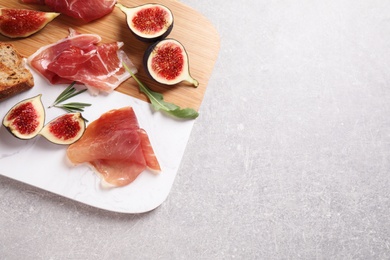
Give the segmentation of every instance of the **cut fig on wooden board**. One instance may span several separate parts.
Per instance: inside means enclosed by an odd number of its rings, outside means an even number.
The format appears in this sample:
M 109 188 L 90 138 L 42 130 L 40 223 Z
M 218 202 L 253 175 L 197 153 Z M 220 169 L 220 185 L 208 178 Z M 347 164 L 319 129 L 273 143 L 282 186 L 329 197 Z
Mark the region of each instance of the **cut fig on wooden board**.
M 6 129 L 12 134 L 16 137 L 20 139 L 31 139 L 38 135 L 38 134 L 42 129 L 44 125 L 45 117 L 45 112 L 43 104 L 41 100 L 41 94 L 34 97 L 27 99 L 23 100 L 12 107 L 3 118 L 3 124 Z
M 33 10 L 24 9 L 4 8 L 0 8 L 0 33 L 5 36 L 11 38 L 24 38 L 36 33 L 42 29 L 50 22 L 59 15 L 59 13 L 53 12 L 45 12 Z
M 146 4 L 130 8 L 126 7 L 121 4 L 117 3 L 116 6 L 122 10 L 126 15 L 126 19 L 128 27 L 135 36 L 138 39 L 145 42 L 153 42 L 164 39 L 169 35 L 172 30 L 174 22 L 173 12 L 167 7 L 163 5 L 155 3 Z
M 46 138 L 49 141 L 56 144 L 67 145 L 71 144 L 79 140 L 84 133 L 86 129 L 86 124 L 85 120 L 79 112 L 74 113 L 69 113 L 59 116 L 52 120 L 47 124 L 45 125 L 39 134 Z
M 145 52 L 143 59 L 143 65 L 148 75 L 157 82 L 167 85 L 173 85 L 185 81 L 191 84 L 195 87 L 198 87 L 199 82 L 191 76 L 188 55 L 183 45 L 177 40 L 168 38 L 160 41 L 150 46 Z

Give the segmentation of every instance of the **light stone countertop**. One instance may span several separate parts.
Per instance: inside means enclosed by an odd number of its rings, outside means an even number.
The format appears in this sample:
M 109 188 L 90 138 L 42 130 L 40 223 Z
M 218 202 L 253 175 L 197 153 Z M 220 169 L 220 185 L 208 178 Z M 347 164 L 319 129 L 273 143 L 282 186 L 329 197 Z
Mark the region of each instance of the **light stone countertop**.
M 229 1 L 181 0 L 201 12 L 215 25 L 221 36 L 221 49 L 200 111 L 201 115 L 196 121 L 180 168 L 169 196 L 161 206 L 148 213 L 131 215 L 107 212 L 93 208 L 0 176 L 0 259 L 315 259 L 390 259 L 390 72 L 390 0 L 322 0 Z

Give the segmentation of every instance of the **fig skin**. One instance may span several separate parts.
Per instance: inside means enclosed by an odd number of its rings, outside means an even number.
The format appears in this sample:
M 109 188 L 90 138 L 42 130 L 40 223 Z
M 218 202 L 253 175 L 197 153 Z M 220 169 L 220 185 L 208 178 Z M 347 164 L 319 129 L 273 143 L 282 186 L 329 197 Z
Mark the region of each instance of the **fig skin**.
M 185 48 L 177 39 L 167 38 L 157 42 L 148 47 L 143 56 L 143 66 L 149 77 L 153 79 L 157 82 L 166 85 L 174 85 L 185 81 L 191 84 L 195 87 L 199 87 L 199 82 L 191 76 L 188 55 Z M 156 64 L 160 61 L 160 65 Z
M 75 113 L 69 113 L 61 115 L 55 118 L 45 125 L 39 134 L 44 137 L 49 141 L 55 144 L 64 145 L 68 145 L 74 143 L 80 139 L 84 133 L 86 129 L 86 122 L 79 111 Z
M 7 113 L 4 117 L 2 123 L 5 128 L 14 136 L 20 139 L 25 140 L 31 139 L 37 136 L 42 129 L 44 125 L 45 117 L 45 110 L 41 98 L 41 94 L 37 95 L 37 96 L 23 100 L 14 105 Z M 12 114 L 19 111 L 19 115 L 14 115 Z M 30 128 L 35 126 L 35 129 Z M 32 108 L 35 111 L 31 111 Z
M 0 8 L 0 33 L 5 36 L 11 38 L 24 38 L 28 37 L 37 32 L 41 30 L 50 22 L 60 14 L 55 12 L 45 12 L 33 10 L 23 9 L 4 8 Z
M 166 38 L 171 32 L 173 28 L 174 22 L 174 17 L 172 11 L 167 7 L 161 4 L 153 3 L 146 4 L 130 8 L 126 7 L 119 3 L 115 4 L 126 15 L 126 21 L 129 28 L 132 33 L 138 40 L 149 43 L 159 41 Z M 163 18 L 165 19 L 163 28 L 157 31 L 143 31 L 139 29 L 134 25 L 133 20 L 138 14 L 143 11 L 147 11 L 148 10 L 156 10 L 164 12 L 165 16 Z M 148 23 L 153 24 L 153 21 L 147 21 Z

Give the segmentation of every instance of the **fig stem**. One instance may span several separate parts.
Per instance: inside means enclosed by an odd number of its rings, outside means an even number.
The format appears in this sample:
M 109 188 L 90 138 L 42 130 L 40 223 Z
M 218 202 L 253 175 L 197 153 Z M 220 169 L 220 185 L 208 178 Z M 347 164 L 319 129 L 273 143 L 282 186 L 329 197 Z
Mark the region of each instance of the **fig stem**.
M 127 13 L 130 8 L 127 7 L 119 3 L 116 3 L 115 6 L 117 7 L 126 14 L 127 14 Z
M 199 85 L 199 82 L 195 79 L 190 76 L 187 80 L 187 82 L 191 83 L 196 89 Z

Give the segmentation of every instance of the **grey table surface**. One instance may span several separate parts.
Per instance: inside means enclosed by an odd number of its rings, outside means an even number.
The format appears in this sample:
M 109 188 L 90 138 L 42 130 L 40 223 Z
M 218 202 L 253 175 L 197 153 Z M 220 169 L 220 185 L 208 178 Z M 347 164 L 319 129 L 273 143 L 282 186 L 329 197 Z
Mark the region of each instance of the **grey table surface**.
M 0 259 L 361 259 L 390 259 L 390 72 L 390 0 L 312 0 L 230 1 L 182 0 L 188 5 L 203 13 L 215 26 L 221 35 L 221 50 L 200 110 L 201 115 L 196 121 L 176 179 L 167 200 L 158 208 L 148 213 L 130 215 L 102 211 L 0 176 Z

